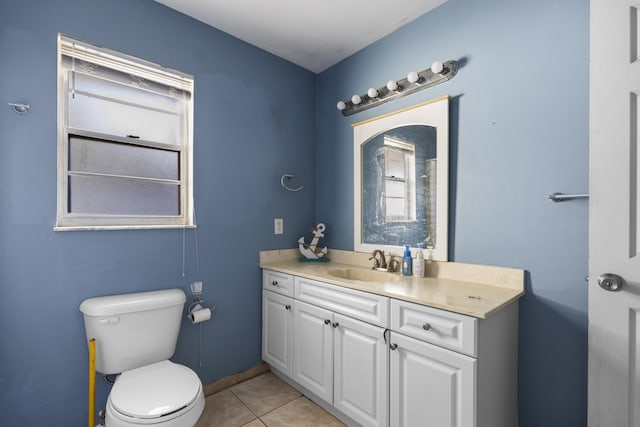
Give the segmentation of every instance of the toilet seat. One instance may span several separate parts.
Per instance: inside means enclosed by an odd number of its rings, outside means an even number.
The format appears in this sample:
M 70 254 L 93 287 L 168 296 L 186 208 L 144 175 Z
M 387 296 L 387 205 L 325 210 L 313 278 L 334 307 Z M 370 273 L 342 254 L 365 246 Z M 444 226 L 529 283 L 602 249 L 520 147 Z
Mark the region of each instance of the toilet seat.
M 178 416 L 182 414 L 184 409 L 193 404 L 202 395 L 202 386 L 197 374 L 185 366 L 166 360 L 157 363 L 128 371 L 123 373 L 117 378 L 109 397 L 110 406 L 123 417 L 143 423 L 171 419 L 173 415 Z

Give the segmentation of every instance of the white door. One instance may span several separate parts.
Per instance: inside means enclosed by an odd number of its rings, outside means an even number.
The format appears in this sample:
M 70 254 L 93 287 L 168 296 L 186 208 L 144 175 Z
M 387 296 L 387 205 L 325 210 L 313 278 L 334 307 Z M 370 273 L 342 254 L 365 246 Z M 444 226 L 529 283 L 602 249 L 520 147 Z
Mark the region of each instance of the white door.
M 291 308 L 293 303 L 293 299 L 265 290 L 263 293 L 263 318 L 262 341 L 262 359 L 273 367 L 290 376 L 291 375 L 292 357 L 293 317 Z
M 639 126 L 640 104 L 640 0 L 591 0 L 590 138 L 589 311 L 589 385 L 588 418 L 590 427 L 640 427 L 640 169 L 640 131 Z M 613 273 L 627 280 L 617 291 L 606 290 L 597 282 L 605 273 Z M 605 286 L 613 284 L 613 280 L 603 280 Z
M 435 426 L 440 427 L 475 427 L 476 404 L 475 393 L 476 359 L 396 333 L 391 333 L 390 370 L 390 426 L 397 427 Z
M 334 406 L 365 427 L 384 427 L 388 425 L 388 349 L 384 337 L 384 329 L 379 327 L 334 313 Z
M 319 307 L 295 300 L 294 305 L 294 332 L 293 379 L 329 403 L 333 402 L 333 313 Z

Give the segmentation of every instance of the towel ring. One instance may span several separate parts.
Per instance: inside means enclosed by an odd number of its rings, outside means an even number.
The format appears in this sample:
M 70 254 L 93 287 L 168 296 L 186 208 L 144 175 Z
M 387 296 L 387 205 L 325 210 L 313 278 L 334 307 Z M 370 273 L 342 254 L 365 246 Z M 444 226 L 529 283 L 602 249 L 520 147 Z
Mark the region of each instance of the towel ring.
M 295 177 L 295 175 L 291 174 L 283 174 L 281 178 L 281 185 L 287 190 L 292 192 L 296 192 L 301 190 L 305 187 L 302 186 L 295 188 L 288 187 L 285 182 L 285 180 L 288 181 Z
M 21 115 L 26 114 L 29 110 L 30 106 L 27 104 L 13 102 L 9 102 L 8 105 L 14 112 Z

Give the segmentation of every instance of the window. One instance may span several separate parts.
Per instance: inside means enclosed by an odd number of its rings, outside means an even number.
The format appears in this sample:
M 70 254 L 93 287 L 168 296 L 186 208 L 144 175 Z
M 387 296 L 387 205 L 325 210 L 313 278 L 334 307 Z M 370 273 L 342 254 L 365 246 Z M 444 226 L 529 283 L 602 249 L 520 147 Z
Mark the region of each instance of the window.
M 385 184 L 385 220 L 389 222 L 416 221 L 415 179 L 413 178 L 415 174 L 415 146 L 392 137 L 385 135 L 384 141 L 385 174 L 384 178 Z
M 187 227 L 193 225 L 192 152 L 193 78 L 189 75 L 61 35 L 58 37 L 58 167 L 57 230 L 84 229 Z

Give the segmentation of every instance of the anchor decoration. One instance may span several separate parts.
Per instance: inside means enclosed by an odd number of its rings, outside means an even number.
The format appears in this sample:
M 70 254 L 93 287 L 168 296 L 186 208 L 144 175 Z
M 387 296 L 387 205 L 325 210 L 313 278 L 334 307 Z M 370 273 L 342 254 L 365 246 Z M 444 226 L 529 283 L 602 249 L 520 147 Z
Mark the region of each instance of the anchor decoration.
M 310 244 L 306 244 L 304 241 L 304 236 L 298 240 L 300 253 L 305 257 L 310 260 L 318 260 L 324 257 L 327 253 L 327 247 L 321 248 L 317 246 L 319 239 L 324 236 L 323 232 L 327 229 L 323 223 L 319 223 L 315 228 L 311 229 L 314 235 L 314 236 Z

